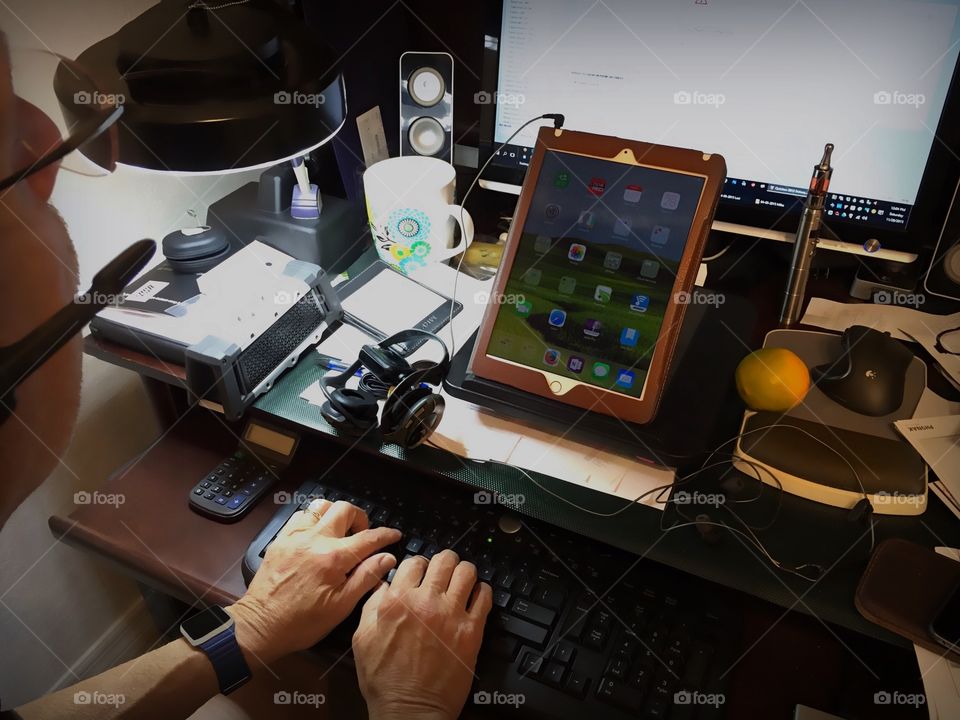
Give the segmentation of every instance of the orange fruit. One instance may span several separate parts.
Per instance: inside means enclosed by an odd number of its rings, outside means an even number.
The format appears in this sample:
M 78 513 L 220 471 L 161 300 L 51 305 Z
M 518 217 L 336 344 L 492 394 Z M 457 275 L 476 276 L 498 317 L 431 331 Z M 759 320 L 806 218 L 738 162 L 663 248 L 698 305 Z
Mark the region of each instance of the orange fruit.
M 748 407 L 754 410 L 761 410 L 783 412 L 799 404 L 804 398 L 810 388 L 810 373 L 802 359 L 790 350 L 779 348 L 765 348 L 750 353 L 739 364 L 735 372 L 737 390 Z

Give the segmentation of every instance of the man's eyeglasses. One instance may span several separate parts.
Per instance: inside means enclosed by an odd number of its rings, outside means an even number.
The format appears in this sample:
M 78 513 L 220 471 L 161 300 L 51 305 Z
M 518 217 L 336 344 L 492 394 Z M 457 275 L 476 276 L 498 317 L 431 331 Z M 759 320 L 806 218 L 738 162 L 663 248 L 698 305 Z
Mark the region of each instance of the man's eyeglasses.
M 69 303 L 41 325 L 13 344 L 0 348 L 0 423 L 9 418 L 15 407 L 14 389 L 81 330 L 108 302 L 108 298 L 121 296 L 124 289 L 157 250 L 155 240 L 143 239 L 130 246 L 96 274 L 87 293 L 83 297 L 90 301 Z M 92 150 L 91 155 L 107 159 L 105 169 L 112 171 L 115 164 L 117 138 L 114 125 L 124 111 L 122 105 L 90 104 L 90 110 L 71 130 L 68 136 L 34 161 L 0 181 L 0 192 L 12 187 L 53 164 L 80 147 Z M 83 78 L 82 71 L 73 61 L 60 57 L 61 66 Z M 97 148 L 90 148 L 91 143 L 99 144 Z

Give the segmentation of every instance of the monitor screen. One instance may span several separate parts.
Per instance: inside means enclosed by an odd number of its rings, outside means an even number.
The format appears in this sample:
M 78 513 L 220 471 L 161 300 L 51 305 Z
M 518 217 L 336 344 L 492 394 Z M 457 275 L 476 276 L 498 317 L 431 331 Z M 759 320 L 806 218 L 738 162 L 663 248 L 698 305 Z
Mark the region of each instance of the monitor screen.
M 568 128 L 723 154 L 729 170 L 720 205 L 777 212 L 791 210 L 806 193 L 812 169 L 827 142 L 835 143 L 835 172 L 826 205 L 826 217 L 872 228 L 907 230 L 960 52 L 960 0 L 737 0 L 693 0 L 654 2 L 631 0 L 503 0 L 494 142 L 503 142 L 527 119 L 542 113 L 564 113 Z M 538 125 L 527 127 L 496 159 L 495 165 L 521 168 L 529 162 Z

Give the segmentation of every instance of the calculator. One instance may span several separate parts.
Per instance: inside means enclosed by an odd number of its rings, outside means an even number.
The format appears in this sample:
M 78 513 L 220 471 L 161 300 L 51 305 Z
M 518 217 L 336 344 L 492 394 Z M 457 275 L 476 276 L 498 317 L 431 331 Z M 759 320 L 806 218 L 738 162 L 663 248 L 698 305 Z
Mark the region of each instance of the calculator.
M 189 491 L 189 504 L 192 509 L 209 518 L 231 523 L 245 515 L 278 479 L 291 461 L 299 443 L 299 436 L 284 429 L 269 426 L 258 420 L 251 420 L 246 425 L 238 449 L 209 472 Z

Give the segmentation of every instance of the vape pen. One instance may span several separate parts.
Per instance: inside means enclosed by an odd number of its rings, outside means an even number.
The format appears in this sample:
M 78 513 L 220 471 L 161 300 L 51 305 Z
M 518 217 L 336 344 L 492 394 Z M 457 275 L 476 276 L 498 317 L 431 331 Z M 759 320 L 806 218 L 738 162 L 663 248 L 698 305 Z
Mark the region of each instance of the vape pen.
M 814 168 L 794 242 L 793 257 L 780 318 L 781 325 L 788 327 L 798 321 L 803 302 L 811 264 L 817 245 L 825 200 L 833 170 L 830 163 L 834 145 L 827 143 L 821 161 Z

